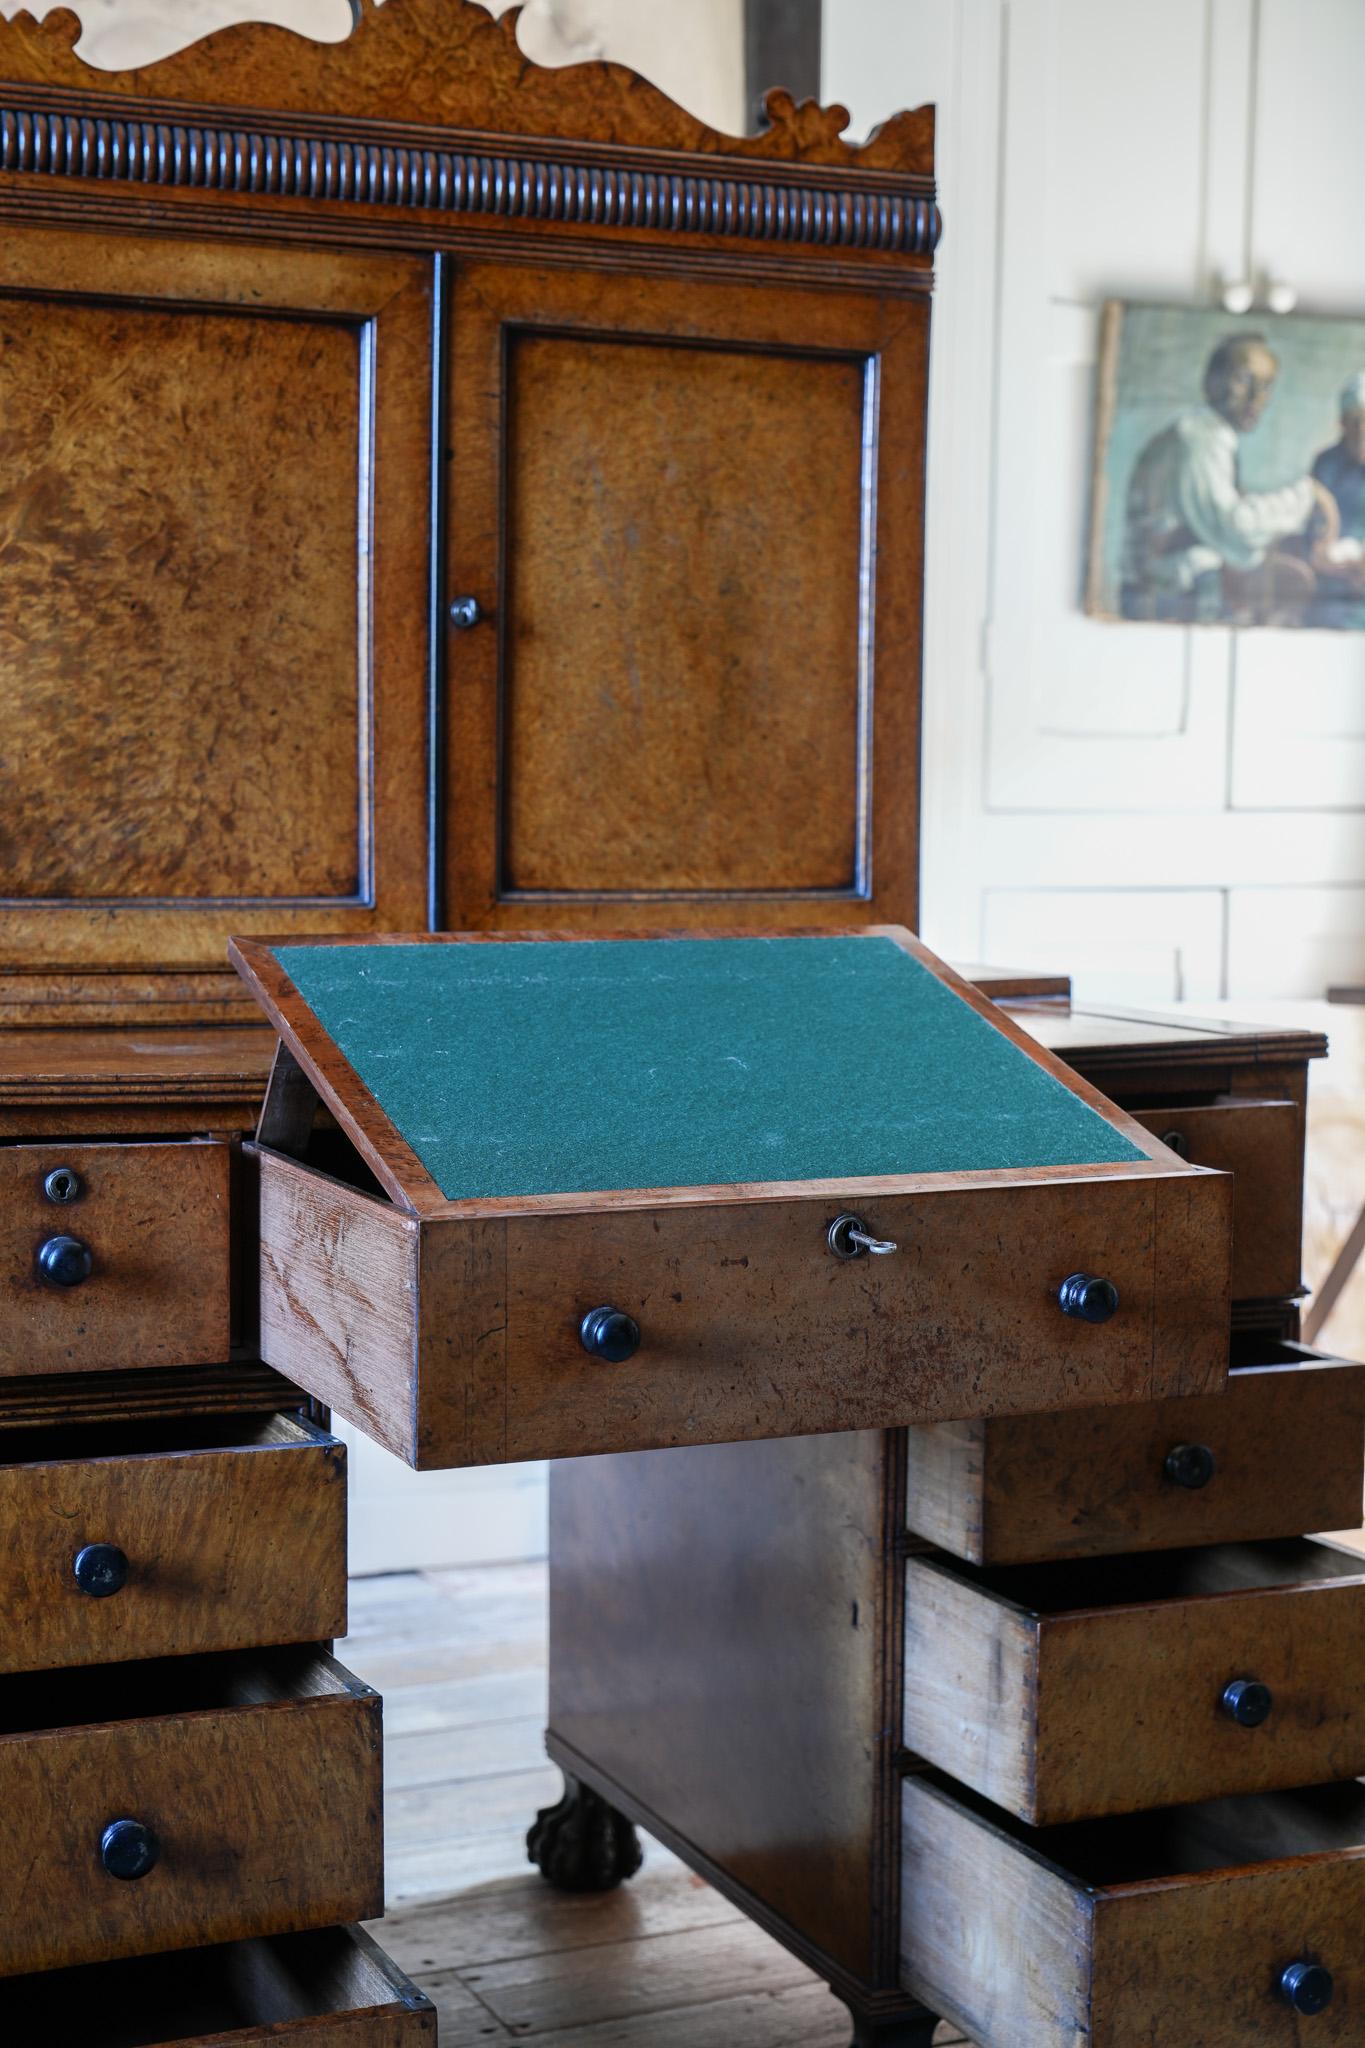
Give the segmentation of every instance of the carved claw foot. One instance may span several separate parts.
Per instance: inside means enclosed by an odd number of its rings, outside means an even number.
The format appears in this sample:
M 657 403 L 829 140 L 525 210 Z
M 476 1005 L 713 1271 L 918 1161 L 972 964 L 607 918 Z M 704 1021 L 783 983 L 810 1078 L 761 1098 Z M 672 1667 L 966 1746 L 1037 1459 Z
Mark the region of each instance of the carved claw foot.
M 937 2017 L 921 2008 L 914 2008 L 893 2016 L 870 2017 L 853 2014 L 853 2034 L 851 2048 L 930 2048 L 939 2023 Z
M 613 1889 L 639 1870 L 643 1856 L 637 1832 L 631 1823 L 590 1788 L 565 1773 L 565 1794 L 557 1804 L 540 1811 L 527 1836 L 528 1858 L 554 1888 L 569 1892 L 604 1892 Z

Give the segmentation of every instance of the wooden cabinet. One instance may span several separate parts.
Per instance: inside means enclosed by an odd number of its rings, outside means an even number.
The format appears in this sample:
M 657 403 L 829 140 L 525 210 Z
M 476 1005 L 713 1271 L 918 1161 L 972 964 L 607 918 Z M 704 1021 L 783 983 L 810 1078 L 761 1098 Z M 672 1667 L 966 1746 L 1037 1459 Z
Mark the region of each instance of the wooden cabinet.
M 8 1975 L 372 1917 L 383 1910 L 381 1737 L 379 1696 L 323 1653 L 305 1649 L 134 1663 L 85 1672 L 9 1677 L 0 1682 L 0 1973 Z
M 1234 1244 L 1232 1288 L 1234 1300 L 1293 1296 L 1300 1289 L 1303 1181 L 1300 1105 L 1290 1101 L 1258 1100 L 1250 1096 L 1231 1096 L 1217 1101 L 1139 1110 L 1136 1119 L 1184 1158 L 1234 1175 Z
M 0 1672 L 32 1671 L 326 1639 L 346 1632 L 345 1446 L 301 1417 L 278 1414 L 60 1426 L 0 1432 L 0 1520 L 7 1532 L 7 1565 L 0 1587 Z

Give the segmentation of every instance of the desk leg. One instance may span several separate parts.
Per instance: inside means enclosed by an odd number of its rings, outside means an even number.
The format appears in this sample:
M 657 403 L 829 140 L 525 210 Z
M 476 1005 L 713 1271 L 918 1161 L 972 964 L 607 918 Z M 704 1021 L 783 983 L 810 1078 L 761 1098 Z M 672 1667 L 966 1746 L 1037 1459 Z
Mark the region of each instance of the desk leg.
M 643 1854 L 635 1826 L 591 1789 L 565 1772 L 565 1793 L 558 1803 L 540 1811 L 527 1836 L 528 1858 L 554 1888 L 569 1892 L 606 1892 L 637 1873 Z
M 852 2014 L 853 2030 L 851 2048 L 931 2048 L 939 2022 L 938 2017 L 917 2004 L 896 2015 L 871 2016 Z

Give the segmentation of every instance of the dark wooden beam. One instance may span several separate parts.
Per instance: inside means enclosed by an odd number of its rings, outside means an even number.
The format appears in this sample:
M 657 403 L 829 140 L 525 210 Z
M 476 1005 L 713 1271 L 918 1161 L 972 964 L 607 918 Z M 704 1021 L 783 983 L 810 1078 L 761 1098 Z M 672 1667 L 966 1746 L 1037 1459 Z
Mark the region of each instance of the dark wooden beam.
M 788 89 L 797 100 L 820 97 L 822 0 L 744 0 L 746 101 L 752 126 L 764 126 L 763 95 L 770 87 L 779 86 Z

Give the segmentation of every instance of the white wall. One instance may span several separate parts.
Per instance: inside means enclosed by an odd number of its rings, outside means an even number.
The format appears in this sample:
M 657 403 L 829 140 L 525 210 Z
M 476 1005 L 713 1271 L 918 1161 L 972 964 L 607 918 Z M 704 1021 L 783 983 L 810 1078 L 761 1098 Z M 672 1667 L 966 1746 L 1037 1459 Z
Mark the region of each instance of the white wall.
M 945 232 L 934 344 L 926 636 L 925 936 L 949 955 L 1072 968 L 1083 991 L 1144 999 L 1320 994 L 1327 981 L 1365 980 L 1365 635 L 1142 628 L 1084 619 L 1077 602 L 1089 463 L 1097 306 L 1109 295 L 1215 305 L 1221 277 L 1284 278 L 1298 287 L 1300 310 L 1365 313 L 1365 129 L 1357 99 L 1365 78 L 1365 0 L 826 0 L 826 95 L 848 102 L 863 129 L 902 103 L 938 101 Z

